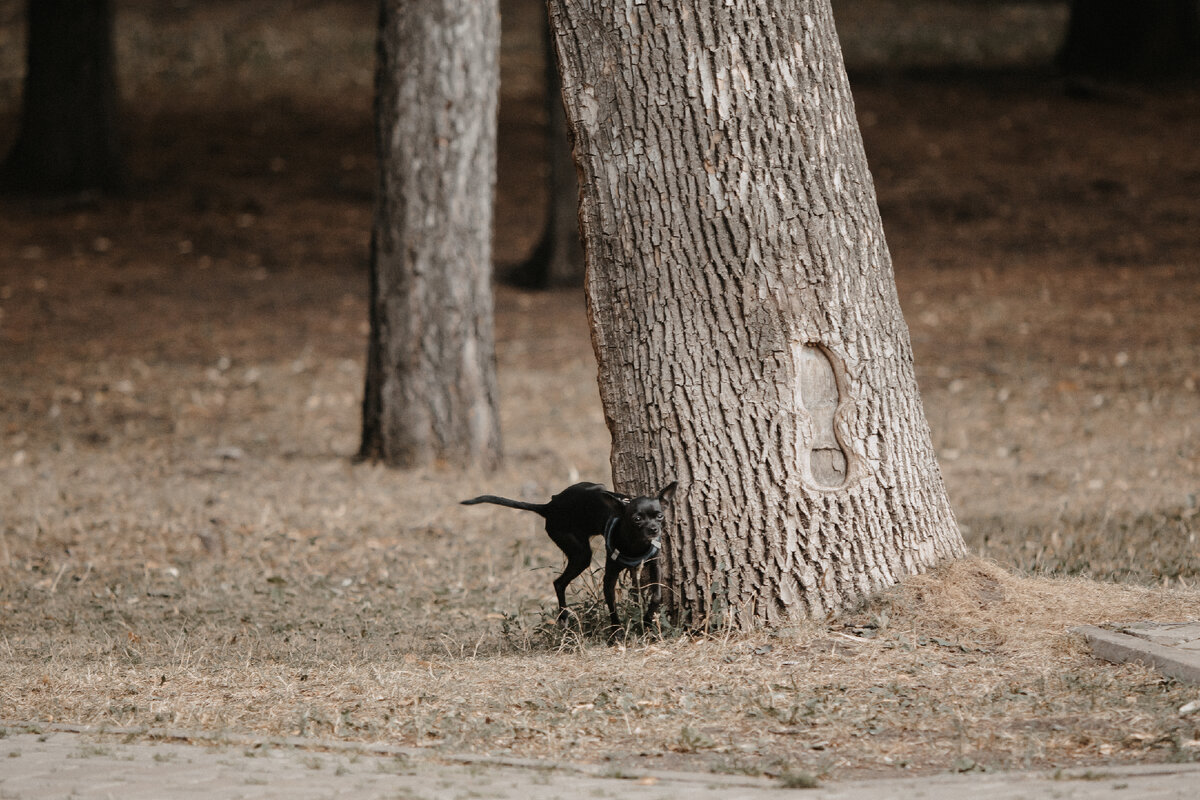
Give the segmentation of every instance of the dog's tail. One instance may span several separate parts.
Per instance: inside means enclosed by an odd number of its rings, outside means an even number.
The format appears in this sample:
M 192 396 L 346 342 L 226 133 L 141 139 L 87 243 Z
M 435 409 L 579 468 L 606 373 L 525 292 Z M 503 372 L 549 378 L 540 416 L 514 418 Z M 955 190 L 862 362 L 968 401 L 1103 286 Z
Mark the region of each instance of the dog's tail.
M 549 504 L 540 504 L 530 503 L 492 495 L 484 495 L 462 501 L 461 504 L 466 505 L 482 504 L 487 503 L 523 510 L 532 511 L 540 515 L 544 516 Z

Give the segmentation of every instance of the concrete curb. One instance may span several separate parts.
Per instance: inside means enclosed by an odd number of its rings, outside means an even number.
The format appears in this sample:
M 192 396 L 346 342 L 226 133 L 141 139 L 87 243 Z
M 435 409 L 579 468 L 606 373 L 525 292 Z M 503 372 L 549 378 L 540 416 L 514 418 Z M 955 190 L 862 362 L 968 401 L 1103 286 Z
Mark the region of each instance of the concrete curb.
M 1200 685 L 1200 652 L 1162 645 L 1136 636 L 1092 626 L 1079 626 L 1071 630 L 1084 636 L 1090 645 L 1096 657 L 1115 663 L 1136 662 L 1151 666 L 1163 674 L 1188 683 Z
M 791 789 L 778 782 L 722 781 L 732 776 L 661 772 L 659 779 L 643 772 L 594 774 L 592 769 L 515 759 L 521 764 L 503 765 L 469 756 L 451 762 L 433 753 L 414 759 L 343 748 L 331 751 L 271 745 L 270 739 L 214 735 L 153 740 L 119 736 L 111 728 L 104 734 L 57 731 L 8 733 L 0 745 L 0 795 L 8 800 L 192 800 L 394 800 L 398 797 L 431 800 L 449 797 L 477 797 L 492 800 L 577 800 L 582 797 L 619 797 L 630 800 L 773 800 L 787 796 L 815 800 L 1025 800 L 1050 797 L 1067 800 L 1194 800 L 1200 781 L 1200 764 L 1109 765 L 1036 772 L 911 775 L 827 783 L 815 788 Z
M 779 781 L 770 778 L 745 775 L 638 768 L 625 773 L 612 765 L 583 762 L 556 761 L 478 753 L 448 753 L 434 749 L 380 743 L 295 736 L 269 736 L 217 731 L 206 731 L 138 726 L 104 726 L 0 719 L 0 728 L 13 732 L 74 734 L 92 737 L 119 737 L 125 741 L 143 740 L 149 743 L 165 743 L 252 748 L 275 748 L 302 752 L 355 754 L 401 758 L 447 765 L 512 768 L 534 771 L 575 773 L 598 778 L 647 778 L 677 783 L 752 789 L 774 789 L 780 786 Z

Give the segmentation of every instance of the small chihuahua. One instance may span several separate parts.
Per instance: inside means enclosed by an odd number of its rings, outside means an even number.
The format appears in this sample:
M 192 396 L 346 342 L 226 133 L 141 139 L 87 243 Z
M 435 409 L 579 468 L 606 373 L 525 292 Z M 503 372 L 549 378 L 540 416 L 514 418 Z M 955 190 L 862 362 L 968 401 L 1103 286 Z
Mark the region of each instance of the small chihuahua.
M 559 606 L 558 623 L 563 624 L 567 620 L 566 587 L 589 566 L 592 556 L 590 537 L 603 533 L 607 555 L 603 581 L 604 596 L 613 629 L 619 628 L 615 599 L 616 585 L 621 572 L 646 566 L 638 586 L 642 589 L 649 588 L 650 600 L 644 615 L 644 621 L 652 620 L 661 603 L 661 591 L 658 555 L 660 551 L 664 509 L 670 502 L 677 487 L 677 482 L 671 482 L 652 497 L 632 497 L 607 490 L 598 483 L 578 483 L 553 496 L 548 503 L 536 504 L 486 494 L 461 502 L 466 505 L 488 503 L 534 512 L 545 518 L 547 534 L 568 558 L 565 570 L 553 582 Z

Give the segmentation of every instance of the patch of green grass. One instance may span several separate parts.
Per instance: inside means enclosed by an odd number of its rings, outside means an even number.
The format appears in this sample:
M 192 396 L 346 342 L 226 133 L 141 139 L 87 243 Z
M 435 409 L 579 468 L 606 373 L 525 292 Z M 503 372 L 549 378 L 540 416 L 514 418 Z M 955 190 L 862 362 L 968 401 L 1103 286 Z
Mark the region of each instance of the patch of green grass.
M 717 764 L 712 767 L 712 771 L 719 774 L 742 775 L 753 777 L 759 777 L 763 775 L 764 771 L 761 765 L 756 762 L 744 762 L 739 759 L 722 762 Z
M 1115 777 L 1112 773 L 1090 770 L 1086 770 L 1081 773 L 1069 773 L 1059 768 L 1052 776 L 1054 780 L 1064 780 L 1097 781 L 1106 780 Z
M 107 757 L 115 755 L 110 748 L 95 744 L 86 744 L 80 746 L 75 753 L 66 756 L 69 758 L 83 759 L 97 757 Z
M 803 770 L 786 770 L 779 775 L 779 780 L 781 787 L 789 789 L 812 789 L 820 787 L 820 783 L 817 777 L 811 773 Z
M 1086 576 L 1098 580 L 1175 588 L 1196 587 L 1200 582 L 1200 551 L 1196 547 L 1196 537 L 1200 527 L 1200 517 L 1195 504 L 1169 507 L 1152 512 L 1137 512 L 1114 509 L 1070 515 L 1065 513 L 1034 526 L 1014 524 L 1011 519 L 996 517 L 968 520 L 967 546 L 983 555 L 1032 574 Z
M 693 752 L 714 747 L 716 743 L 711 737 L 704 732 L 691 726 L 685 725 L 681 730 L 678 742 L 678 747 L 681 752 Z

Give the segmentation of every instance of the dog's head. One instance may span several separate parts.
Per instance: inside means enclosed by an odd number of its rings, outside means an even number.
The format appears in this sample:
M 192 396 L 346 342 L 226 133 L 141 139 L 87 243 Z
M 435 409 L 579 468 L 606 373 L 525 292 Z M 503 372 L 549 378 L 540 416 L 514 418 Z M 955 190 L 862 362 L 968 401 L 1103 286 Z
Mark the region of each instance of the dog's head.
M 661 548 L 661 537 L 664 519 L 664 508 L 669 505 L 677 487 L 677 482 L 673 481 L 662 489 L 653 497 L 640 496 L 631 498 L 613 493 L 605 493 L 615 503 L 614 510 L 620 515 L 621 521 L 619 528 L 624 540 L 622 549 L 633 554 L 644 552 L 652 547 Z

